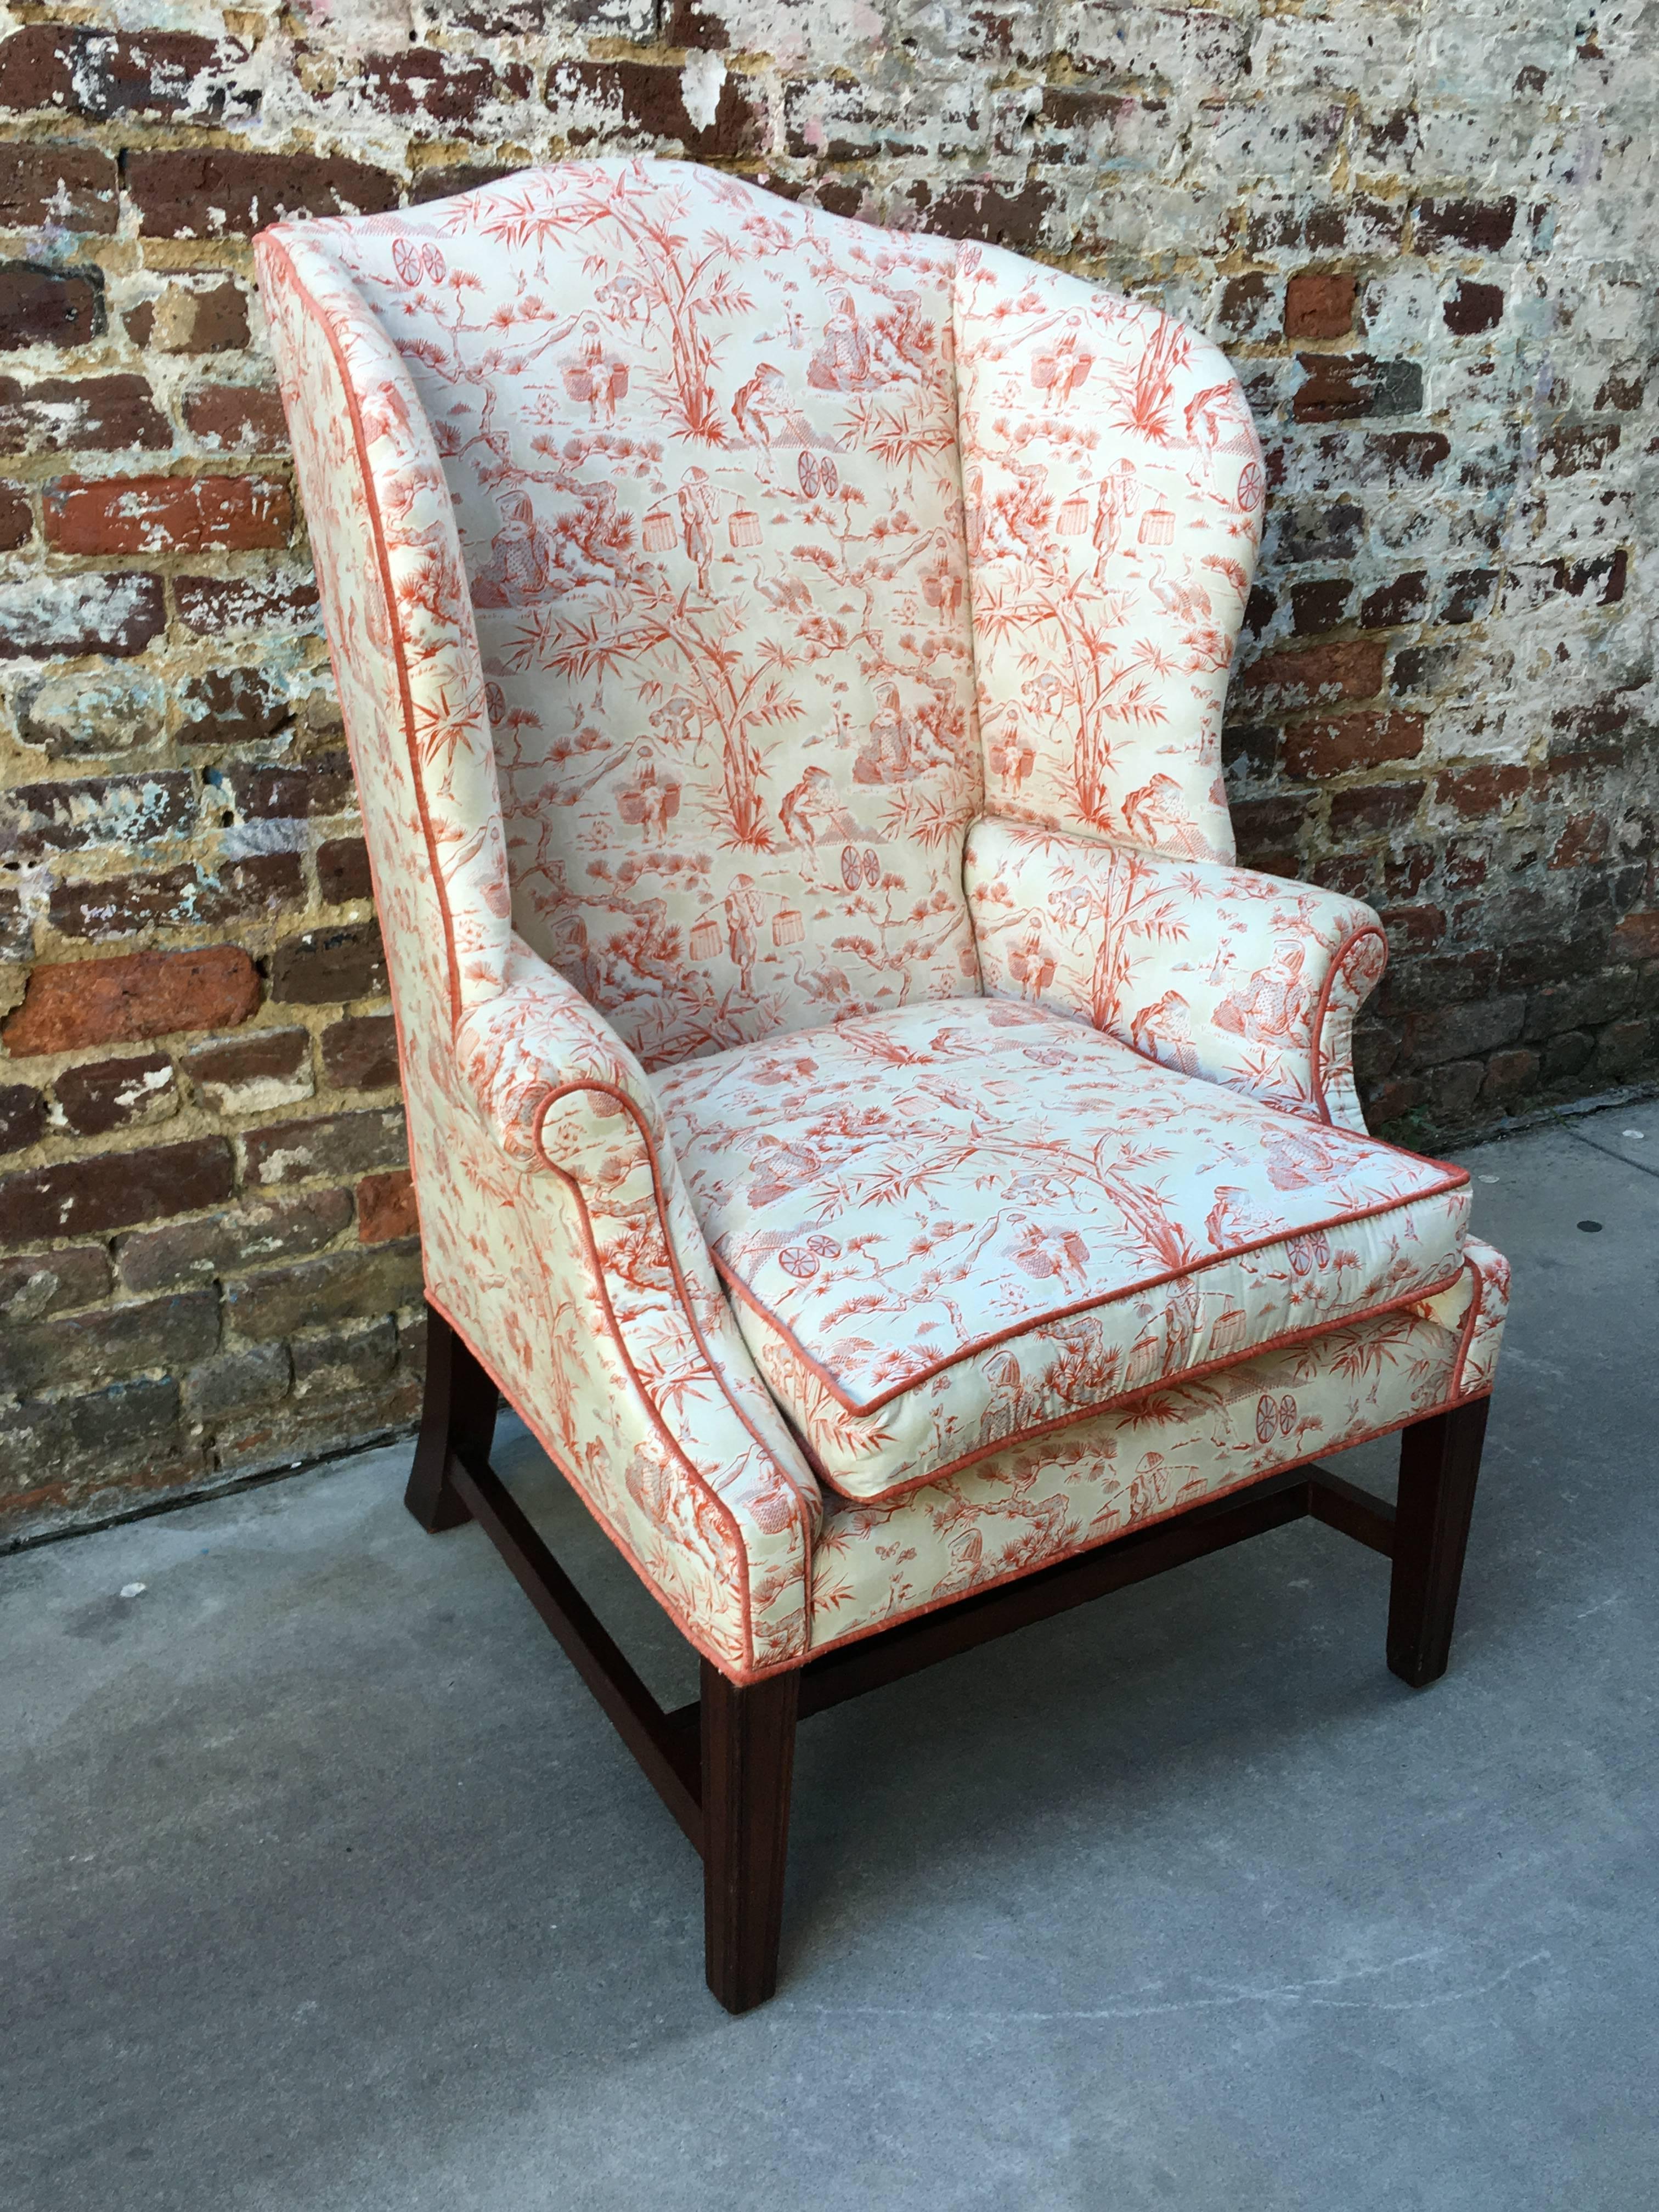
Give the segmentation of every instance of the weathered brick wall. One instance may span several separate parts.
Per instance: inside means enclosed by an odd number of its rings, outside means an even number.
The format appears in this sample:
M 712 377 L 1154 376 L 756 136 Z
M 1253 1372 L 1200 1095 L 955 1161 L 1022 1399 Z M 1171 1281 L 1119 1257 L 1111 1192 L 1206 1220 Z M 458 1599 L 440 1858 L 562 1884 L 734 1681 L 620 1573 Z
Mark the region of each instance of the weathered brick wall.
M 570 151 L 655 147 L 735 166 L 836 210 L 1002 240 L 1154 298 L 1216 333 L 1243 368 L 1271 449 L 1274 499 L 1227 748 L 1244 857 L 1370 898 L 1389 918 L 1396 964 L 1362 1047 L 1374 1121 L 1419 1141 L 1650 1070 L 1659 994 L 1651 642 L 1655 612 L 1654 9 L 1492 0 L 1157 7 L 1013 0 L 481 0 L 51 8 L 0 8 L 0 538 L 9 566 L 0 586 L 0 1529 L 96 1512 L 136 1493 L 279 1462 L 409 1419 L 419 1371 L 418 1281 L 383 977 L 365 867 L 250 271 L 249 234 L 276 215 L 380 210 Z

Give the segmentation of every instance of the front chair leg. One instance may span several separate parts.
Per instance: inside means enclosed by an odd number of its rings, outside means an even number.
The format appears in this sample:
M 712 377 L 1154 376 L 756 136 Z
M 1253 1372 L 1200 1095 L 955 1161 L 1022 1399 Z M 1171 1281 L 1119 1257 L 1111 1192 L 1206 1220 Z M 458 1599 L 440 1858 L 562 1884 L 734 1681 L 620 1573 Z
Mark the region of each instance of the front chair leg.
M 1395 1525 L 1386 1661 L 1391 1671 L 1416 1688 L 1437 1680 L 1446 1670 L 1490 1401 L 1482 1397 L 1413 1425 L 1402 1431 L 1399 1492 Z
M 701 1728 L 707 1982 L 726 2010 L 740 2014 L 771 1997 L 776 1984 L 799 1677 L 793 1670 L 746 1687 L 733 1685 L 706 1658 L 702 1664 Z
M 447 1478 L 452 1458 L 474 1471 L 488 1465 L 499 1401 L 496 1386 L 447 1321 L 428 1304 L 427 1359 L 422 1423 L 404 1502 L 409 1510 L 428 1533 L 439 1533 L 467 1521 L 471 1516 Z

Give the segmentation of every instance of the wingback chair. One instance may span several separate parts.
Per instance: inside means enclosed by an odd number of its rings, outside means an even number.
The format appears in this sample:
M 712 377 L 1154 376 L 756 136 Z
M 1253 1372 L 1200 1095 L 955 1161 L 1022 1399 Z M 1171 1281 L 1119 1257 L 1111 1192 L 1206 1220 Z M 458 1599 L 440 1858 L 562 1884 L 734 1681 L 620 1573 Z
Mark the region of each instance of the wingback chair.
M 1258 542 L 1266 484 L 1248 406 L 1222 354 L 1164 313 L 999 250 L 842 221 L 691 164 L 606 161 L 549 167 L 397 215 L 276 226 L 256 249 L 387 945 L 432 1322 L 426 1409 L 407 1501 L 425 1528 L 483 1524 L 703 1856 L 709 1985 L 735 2011 L 774 1990 L 796 1718 L 1012 1626 L 1309 1513 L 1392 1559 L 1388 1664 L 1418 1686 L 1444 1670 L 1507 1288 L 1504 1260 L 1467 1233 L 1467 1175 L 1370 1138 L 1352 1078 L 1352 1020 L 1387 958 L 1377 917 L 1352 898 L 1237 868 L 1219 771 L 1223 700 Z M 699 1704 L 661 1711 L 488 1464 L 498 1393 L 521 1417 L 703 1661 Z M 1314 1465 L 1315 1455 L 1402 1430 L 1397 1507 Z

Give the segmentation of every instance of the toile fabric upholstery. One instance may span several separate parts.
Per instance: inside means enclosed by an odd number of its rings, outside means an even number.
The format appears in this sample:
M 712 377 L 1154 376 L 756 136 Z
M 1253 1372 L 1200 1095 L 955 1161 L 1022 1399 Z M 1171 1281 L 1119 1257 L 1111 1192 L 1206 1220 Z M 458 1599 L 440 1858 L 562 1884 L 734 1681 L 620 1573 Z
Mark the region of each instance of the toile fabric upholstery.
M 1237 869 L 1218 770 L 1225 679 L 1254 565 L 1265 485 L 1248 408 L 1221 354 L 1159 313 L 992 248 L 866 228 L 684 163 L 605 161 L 535 171 L 402 214 L 276 227 L 255 248 L 387 942 L 428 1290 L 693 1643 L 738 1681 L 1491 1387 L 1507 1284 L 1502 1259 L 1467 1235 L 1465 1178 L 1368 1138 L 1352 1080 L 1352 1021 L 1387 958 L 1381 925 L 1357 902 Z
M 1462 1272 L 1468 1177 L 1332 1126 L 1316 1125 L 1141 1057 L 1109 1036 L 1030 1006 L 988 997 L 945 1008 L 924 1005 L 682 1064 L 657 1085 L 683 1176 L 755 1363 L 832 1489 L 855 1498 L 884 1498 L 1022 1437 L 1041 1435 L 1146 1388 L 1237 1360 L 1241 1354 L 1449 1288 Z

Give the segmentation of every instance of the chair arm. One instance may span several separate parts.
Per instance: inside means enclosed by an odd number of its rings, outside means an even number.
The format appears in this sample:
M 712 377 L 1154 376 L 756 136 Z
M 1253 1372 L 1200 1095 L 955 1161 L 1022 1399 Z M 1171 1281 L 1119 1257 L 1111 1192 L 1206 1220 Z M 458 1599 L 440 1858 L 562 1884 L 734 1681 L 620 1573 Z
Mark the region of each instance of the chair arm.
M 1309 1117 L 1365 1129 L 1352 1072 L 1353 1017 L 1385 969 L 1388 944 L 1378 917 L 1364 904 L 1302 883 L 984 817 L 970 831 L 964 868 L 985 988 L 990 994 L 1018 995 L 1085 1019 L 1161 1064 L 1264 1097 Z
M 643 1146 L 662 1158 L 671 1150 L 665 1127 L 645 1071 L 619 1036 L 581 994 L 515 935 L 510 945 L 501 991 L 463 1013 L 453 1035 L 457 1063 L 468 1091 L 500 1149 L 522 1165 L 549 1168 L 590 1186 L 604 1187 L 621 1171 L 621 1159 Z
M 500 993 L 464 1013 L 453 1036 L 459 1085 L 495 1148 L 525 1172 L 529 1186 L 518 1206 L 545 1283 L 525 1296 L 574 1330 L 581 1343 L 556 1392 L 556 1455 L 620 1537 L 695 1643 L 740 1677 L 805 1651 L 811 1549 L 822 1508 L 816 1480 L 755 1369 L 729 1310 L 678 1171 L 659 1107 L 639 1060 L 584 998 L 515 937 Z M 626 1532 L 636 1514 L 698 1551 L 701 1583 L 665 1569 L 665 1547 Z M 734 1650 L 730 1620 L 709 1621 L 704 1588 L 711 1559 L 730 1589 L 726 1606 L 744 1625 L 741 1649 Z

